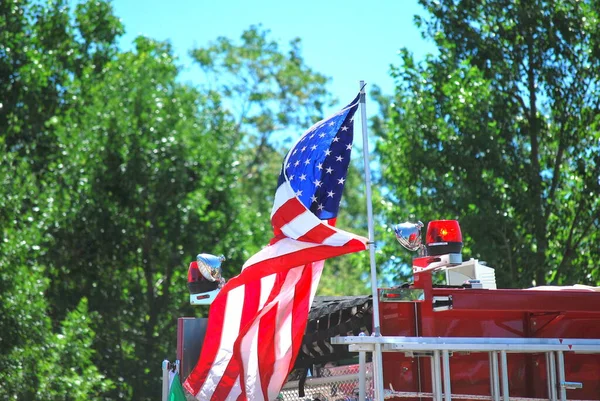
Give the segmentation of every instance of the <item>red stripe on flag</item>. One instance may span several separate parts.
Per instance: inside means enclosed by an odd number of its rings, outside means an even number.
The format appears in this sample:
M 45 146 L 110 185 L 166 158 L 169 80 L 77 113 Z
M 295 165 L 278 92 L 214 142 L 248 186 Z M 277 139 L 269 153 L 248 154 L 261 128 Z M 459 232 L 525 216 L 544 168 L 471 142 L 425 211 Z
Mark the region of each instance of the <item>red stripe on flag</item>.
M 286 343 L 289 341 L 283 336 L 290 336 L 290 333 L 282 329 L 286 324 L 284 323 L 291 312 L 290 305 L 298 294 L 295 293 L 295 287 L 297 283 L 301 278 L 305 268 L 300 266 L 288 270 L 285 274 L 280 274 L 283 281 L 283 285 L 279 292 L 277 308 L 274 315 L 267 320 L 266 316 L 262 318 L 261 323 L 266 326 L 269 325 L 274 329 L 272 333 L 265 330 L 267 336 L 261 336 L 264 342 L 263 348 L 272 354 L 272 360 L 263 357 L 263 353 L 259 351 L 259 365 L 261 381 L 261 386 L 263 393 L 264 401 L 274 400 L 277 394 L 269 394 L 269 387 L 272 387 L 273 376 L 276 367 L 278 362 L 277 358 L 283 357 L 277 354 L 277 348 L 282 343 Z M 300 268 L 300 274 L 297 273 Z
M 279 301 L 277 312 L 281 314 L 280 318 L 290 321 L 289 331 L 283 330 L 277 325 L 282 323 L 275 317 L 271 318 L 275 332 L 259 337 L 265 342 L 264 349 L 269 350 L 274 350 L 274 358 L 282 358 L 282 360 L 270 360 L 262 356 L 266 354 L 260 351 L 259 367 L 261 374 L 261 387 L 263 391 L 264 401 L 275 399 L 294 365 L 298 349 L 300 347 L 306 326 L 310 305 L 312 284 L 317 285 L 318 283 L 312 283 L 313 274 L 313 263 L 304 266 L 291 269 L 289 271 L 301 269 L 300 274 L 292 281 L 288 280 L 282 288 L 280 294 L 285 294 Z M 288 349 L 281 349 L 282 355 L 277 356 L 275 349 L 286 343 L 290 344 Z M 261 319 L 261 325 L 267 317 Z
M 210 399 L 212 401 L 221 401 L 226 399 L 231 390 L 234 386 L 239 376 L 239 362 L 236 358 L 231 358 L 228 364 L 226 369 L 215 388 Z M 206 335 L 209 335 L 208 331 Z
M 293 220 L 298 216 L 303 213 L 307 211 L 306 207 L 296 198 L 291 198 L 281 205 L 273 215 L 271 219 L 272 225 L 277 228 L 280 228 L 287 224 Z
M 242 359 L 241 349 L 244 338 L 255 323 L 259 325 L 257 352 L 259 362 L 269 351 L 264 349 L 263 341 L 260 339 L 265 339 L 265 342 L 274 335 L 265 332 L 266 326 L 263 326 L 263 318 L 265 322 L 275 319 L 271 316 L 271 312 L 276 314 L 277 308 L 276 304 L 273 308 L 271 304 L 279 295 L 285 282 L 285 279 L 289 271 L 284 271 L 276 276 L 268 297 L 264 305 L 240 331 L 233 350 L 234 354 L 233 357 L 240 360 L 240 377 L 242 381 L 245 376 L 245 368 Z M 247 399 L 246 390 L 243 384 L 241 390 L 244 398 L 241 399 Z M 266 308 L 271 308 L 270 310 L 265 312 Z M 259 363 L 259 373 L 260 375 L 260 361 Z M 274 323 L 273 330 L 275 330 Z M 274 360 L 274 355 L 272 359 Z
M 256 280 L 246 283 L 244 289 L 244 298 L 243 305 L 239 306 L 243 308 L 239 327 L 243 330 L 253 319 L 259 309 L 259 305 L 261 297 L 261 280 Z M 229 362 L 224 374 L 218 384 L 211 398 L 214 401 L 220 401 L 226 399 L 231 390 L 234 386 L 242 368 L 238 359 L 232 357 Z
M 197 364 L 184 383 L 183 387 L 189 392 L 195 396 L 198 394 L 217 355 L 221 341 L 221 333 L 225 316 L 225 312 L 227 301 L 227 292 L 222 292 L 214 300 L 209 310 L 210 318 L 208 322 L 206 333 L 219 333 L 216 335 L 206 335 L 203 343 L 199 360 Z
M 276 334 L 276 328 L 275 326 L 277 313 L 279 305 L 275 304 L 260 320 L 259 332 L 258 351 L 259 374 L 261 387 L 265 401 L 270 401 L 268 398 L 268 387 L 273 370 L 273 366 L 276 358 L 274 344 L 272 340 Z
M 323 224 L 319 224 L 319 225 L 315 227 L 310 230 L 304 235 L 297 240 L 301 241 L 317 243 L 321 243 L 327 238 L 336 233 L 336 230 Z
M 292 357 L 288 371 L 288 375 L 293 368 L 296 359 L 301 346 L 307 323 L 310 307 L 310 298 L 312 285 L 318 285 L 318 283 L 312 283 L 313 269 L 313 263 L 306 265 L 301 278 L 296 287 L 296 292 L 297 296 L 294 297 L 294 302 L 292 320 Z

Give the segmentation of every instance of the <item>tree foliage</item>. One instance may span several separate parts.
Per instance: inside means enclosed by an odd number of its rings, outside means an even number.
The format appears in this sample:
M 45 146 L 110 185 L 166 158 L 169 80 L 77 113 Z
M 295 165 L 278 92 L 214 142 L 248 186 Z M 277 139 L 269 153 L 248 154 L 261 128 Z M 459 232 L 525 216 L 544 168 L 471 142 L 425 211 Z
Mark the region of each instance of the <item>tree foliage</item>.
M 120 51 L 115 42 L 124 30 L 108 1 L 84 1 L 71 10 L 66 0 L 56 0 L 45 4 L 33 1 L 0 3 L 0 110 L 0 289 L 3 301 L 0 305 L 0 399 L 52 400 L 155 399 L 160 393 L 161 361 L 175 358 L 177 317 L 204 313 L 188 306 L 186 283 L 187 266 L 199 251 L 225 255 L 224 276 L 233 277 L 245 261 L 270 240 L 269 216 L 282 154 L 274 136 L 284 126 L 298 131 L 320 116 L 326 79 L 305 65 L 296 39 L 287 53 L 254 26 L 243 34 L 241 47 L 222 37 L 207 49 L 193 51 L 201 66 L 216 77 L 214 89 L 196 88 L 177 82 L 179 68 L 170 45 L 139 36 L 132 51 Z M 253 85 L 222 81 L 227 76 Z
M 276 186 L 273 177 L 278 177 L 282 156 L 282 143 L 288 134 L 295 138 L 305 129 L 322 117 L 323 107 L 330 104 L 331 100 L 325 89 L 328 78 L 314 71 L 305 63 L 301 53 L 301 43 L 299 38 L 292 39 L 286 48 L 270 37 L 270 32 L 260 26 L 252 26 L 243 32 L 238 42 L 226 37 L 220 37 L 205 47 L 193 49 L 191 55 L 205 75 L 206 84 L 203 90 L 209 93 L 217 93 L 223 101 L 223 107 L 229 110 L 235 121 L 235 128 L 238 134 L 235 145 L 244 149 L 238 161 L 240 169 L 245 173 L 238 178 L 240 186 L 246 194 L 246 207 L 256 212 L 260 218 L 256 223 L 264 227 L 263 232 L 256 238 L 264 244 L 269 240 L 270 228 L 264 213 L 270 210 Z
M 83 298 L 78 299 L 58 318 L 52 318 L 48 308 L 50 299 L 45 296 L 50 284 L 49 273 L 51 267 L 46 258 L 54 239 L 49 232 L 64 223 L 66 215 L 74 205 L 70 196 L 63 196 L 63 177 L 54 174 L 53 167 L 60 165 L 61 151 L 54 122 L 72 107 L 76 94 L 66 95 L 71 83 L 96 61 L 102 61 L 100 55 L 109 55 L 113 49 L 99 45 L 93 49 L 84 49 L 90 38 L 73 30 L 64 1 L 57 1 L 46 7 L 33 3 L 4 2 L 0 4 L 0 89 L 4 95 L 0 107 L 0 226 L 2 230 L 0 245 L 0 284 L 3 301 L 0 307 L 0 334 L 1 340 L 0 371 L 0 398 L 36 400 L 46 399 L 69 400 L 99 399 L 113 384 L 94 364 L 95 351 L 90 347 L 94 338 L 94 315 L 87 313 L 87 301 Z M 77 8 L 75 19 L 87 18 L 90 22 L 105 19 L 107 8 L 92 6 Z M 105 38 L 113 37 L 120 32 L 120 26 L 114 19 L 112 25 L 102 24 Z
M 466 236 L 466 254 L 485 260 L 494 268 L 502 286 L 525 286 L 548 283 L 595 283 L 600 280 L 596 266 L 600 204 L 599 88 L 598 81 L 600 76 L 598 6 L 595 2 L 551 1 L 423 1 L 428 17 L 415 19 L 425 36 L 437 43 L 439 54 L 429 56 L 424 63 L 416 63 L 408 51 L 402 51 L 402 64 L 392 70 L 396 83 L 396 92 L 388 112 L 390 117 L 378 149 L 384 166 L 384 181 L 391 193 L 390 199 L 396 203 L 389 214 L 395 218 L 423 219 L 458 218 Z

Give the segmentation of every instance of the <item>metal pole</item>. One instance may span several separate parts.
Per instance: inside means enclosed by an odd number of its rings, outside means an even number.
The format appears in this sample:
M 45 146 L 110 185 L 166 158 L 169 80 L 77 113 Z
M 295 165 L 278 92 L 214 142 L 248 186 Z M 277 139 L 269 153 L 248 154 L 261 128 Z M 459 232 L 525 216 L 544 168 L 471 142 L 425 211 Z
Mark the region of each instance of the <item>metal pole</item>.
M 435 377 L 434 381 L 434 385 L 436 390 L 435 395 L 435 401 L 441 401 L 442 399 L 441 367 L 440 366 L 440 350 L 434 350 L 433 357 Z
M 551 389 L 551 385 L 550 374 L 551 376 L 550 369 L 550 353 L 546 351 L 545 355 L 546 369 L 546 378 L 548 395 L 548 399 L 552 401 L 551 395 L 552 391 Z
M 550 389 L 551 391 L 549 395 L 551 401 L 557 401 L 557 395 L 556 372 L 556 364 L 555 359 L 554 352 L 548 352 L 549 362 L 549 371 L 550 369 L 549 375 Z
M 493 401 L 495 399 L 494 394 L 494 389 L 493 370 L 493 366 L 492 362 L 493 354 L 492 352 L 488 352 L 489 368 L 490 388 L 490 396 Z
M 359 354 L 359 401 L 365 401 L 366 399 L 366 351 L 360 351 Z
M 505 401 L 509 401 L 509 390 L 507 360 L 507 355 L 506 351 L 502 350 L 504 351 L 500 351 L 501 360 L 502 378 L 502 392 L 503 400 Z
M 436 355 L 432 354 L 430 363 L 431 373 L 431 384 L 432 400 L 434 401 L 438 401 L 437 392 L 436 382 L 437 378 L 436 379 L 435 360 L 435 356 Z
M 442 350 L 443 366 L 444 388 L 444 395 L 445 401 L 451 401 L 451 381 L 449 361 L 449 350 Z
M 494 389 L 493 393 L 493 397 L 494 401 L 500 401 L 499 375 L 498 360 L 496 351 L 491 351 L 490 355 L 492 366 L 492 377 L 493 389 Z
M 167 401 L 169 396 L 169 361 L 165 359 L 162 363 L 162 401 Z
M 371 277 L 373 316 L 373 329 L 375 336 L 380 336 L 380 328 L 379 307 L 377 277 L 375 256 L 374 227 L 372 206 L 371 179 L 369 161 L 367 125 L 366 104 L 366 94 L 364 88 L 364 81 L 360 80 L 360 102 L 363 142 L 363 151 L 365 174 L 366 198 L 368 219 L 369 247 L 370 257 Z M 374 352 L 373 363 L 374 391 L 375 400 L 379 401 L 383 401 L 383 385 L 382 362 L 381 345 L 376 344 Z
M 371 178 L 369 160 L 367 125 L 366 106 L 366 94 L 364 88 L 364 81 L 360 81 L 361 90 L 360 91 L 361 116 L 363 140 L 363 151 L 365 174 L 366 196 L 368 220 L 369 247 L 370 255 L 371 279 L 373 302 L 373 323 L 375 336 L 380 336 L 380 330 L 379 307 L 377 288 L 377 276 L 375 256 L 374 231 L 372 204 Z
M 566 389 L 564 385 L 565 379 L 565 378 L 564 356 L 562 351 L 558 351 L 556 352 L 557 356 L 558 372 L 559 377 L 559 381 L 558 381 L 560 388 L 560 397 L 561 401 L 566 401 Z

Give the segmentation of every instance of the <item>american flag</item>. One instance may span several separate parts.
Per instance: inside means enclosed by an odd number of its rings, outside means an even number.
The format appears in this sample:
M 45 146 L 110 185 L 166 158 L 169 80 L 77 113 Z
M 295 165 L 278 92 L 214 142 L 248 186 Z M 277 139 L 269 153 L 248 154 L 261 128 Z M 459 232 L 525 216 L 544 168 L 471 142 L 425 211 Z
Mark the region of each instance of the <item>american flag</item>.
M 268 401 L 276 398 L 293 366 L 302 341 L 310 308 L 319 282 L 325 259 L 366 249 L 367 239 L 336 228 L 335 225 L 350 159 L 353 139 L 353 122 L 359 99 L 358 95 L 349 105 L 334 115 L 315 124 L 302 135 L 284 158 L 271 216 L 274 236 L 269 245 L 250 258 L 244 265 L 240 274 L 227 282 L 210 307 L 207 331 L 198 363 L 184 383 L 184 387 L 199 400 L 255 400 Z

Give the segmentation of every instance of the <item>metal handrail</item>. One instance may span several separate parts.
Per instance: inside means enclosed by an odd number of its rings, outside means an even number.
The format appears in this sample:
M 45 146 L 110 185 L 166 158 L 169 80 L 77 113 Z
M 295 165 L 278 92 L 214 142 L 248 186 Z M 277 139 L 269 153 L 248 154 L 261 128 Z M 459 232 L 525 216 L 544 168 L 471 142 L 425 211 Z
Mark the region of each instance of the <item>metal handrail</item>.
M 451 390 L 449 352 L 487 352 L 490 360 L 490 383 L 491 395 L 486 399 L 507 401 L 517 399 L 509 394 L 507 353 L 545 353 L 547 358 L 548 400 L 553 401 L 567 401 L 566 390 L 570 388 L 580 388 L 583 384 L 574 382 L 567 382 L 565 378 L 564 352 L 592 354 L 600 353 L 600 339 L 542 338 L 446 337 L 347 336 L 331 338 L 331 344 L 348 345 L 350 351 L 362 353 L 379 351 L 384 352 L 431 352 L 432 397 L 434 401 L 449 401 L 453 398 L 462 399 L 466 395 L 452 395 Z M 387 395 L 391 397 L 398 396 L 399 392 L 387 390 Z
M 588 353 L 600 353 L 600 339 L 577 339 L 521 338 L 443 337 L 405 337 L 383 336 L 379 337 L 357 336 L 347 336 L 345 337 L 335 337 L 331 339 L 331 344 L 353 346 L 350 351 L 370 351 L 370 345 L 381 344 L 384 351 L 432 351 L 437 350 L 483 352 L 489 352 L 500 351 L 524 353 L 531 352 L 554 352 L 558 351 Z

